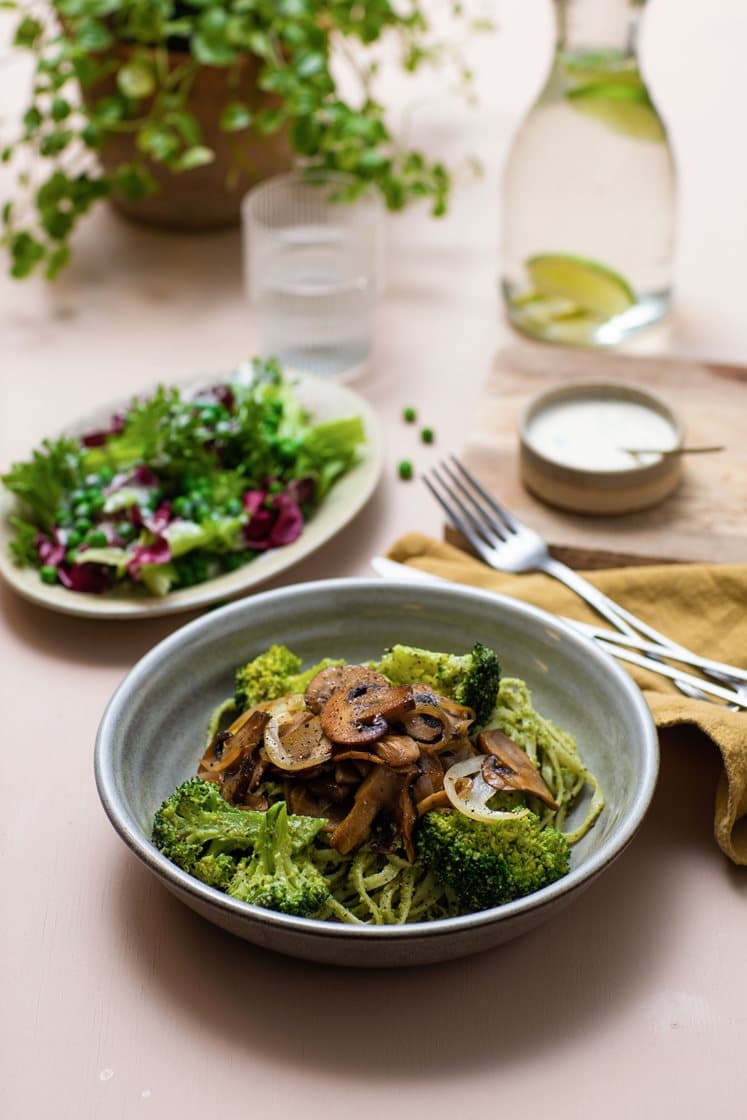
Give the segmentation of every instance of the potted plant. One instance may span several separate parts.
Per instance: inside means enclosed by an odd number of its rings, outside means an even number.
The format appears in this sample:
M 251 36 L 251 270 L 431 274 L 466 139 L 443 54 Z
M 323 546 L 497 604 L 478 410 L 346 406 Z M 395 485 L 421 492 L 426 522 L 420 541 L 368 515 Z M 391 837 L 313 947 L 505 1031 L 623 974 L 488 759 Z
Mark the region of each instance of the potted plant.
M 9 251 L 12 275 L 21 278 L 40 268 L 52 279 L 70 259 L 70 238 L 79 218 L 98 200 L 108 197 L 130 216 L 179 228 L 216 227 L 236 220 L 242 193 L 255 181 L 299 158 L 312 165 L 346 172 L 357 191 L 375 185 L 391 209 L 400 209 L 416 197 L 430 200 L 434 214 L 444 213 L 451 184 L 450 171 L 440 162 L 396 144 L 385 109 L 373 92 L 379 42 L 395 36 L 406 72 L 446 56 L 433 41 L 427 17 L 428 0 L 408 0 L 404 5 L 378 0 L 49 0 L 42 15 L 21 9 L 13 45 L 32 53 L 35 61 L 31 97 L 17 133 L 0 152 L 3 162 L 18 162 L 17 190 L 2 208 L 2 241 Z M 336 61 L 343 52 L 358 80 L 354 97 L 342 93 Z

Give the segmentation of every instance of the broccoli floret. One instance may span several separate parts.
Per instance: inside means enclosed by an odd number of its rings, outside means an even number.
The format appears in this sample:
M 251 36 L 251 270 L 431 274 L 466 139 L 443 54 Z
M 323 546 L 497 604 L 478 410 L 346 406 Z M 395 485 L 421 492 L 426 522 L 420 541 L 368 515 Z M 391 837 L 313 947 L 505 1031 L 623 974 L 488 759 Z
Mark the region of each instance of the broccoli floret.
M 251 661 L 237 669 L 235 675 L 235 697 L 237 709 L 242 712 L 260 702 L 280 696 L 287 691 L 286 682 L 290 676 L 299 672 L 302 664 L 301 658 L 283 645 L 274 645 Z
M 374 667 L 396 685 L 425 684 L 441 694 L 473 709 L 475 713 L 475 723 L 480 726 L 488 721 L 496 705 L 501 669 L 496 653 L 476 642 L 470 653 L 461 655 L 431 651 L 398 644 L 387 651 Z
M 193 875 L 208 885 L 226 892 L 237 870 L 237 859 L 228 853 L 206 854 L 197 860 L 193 865 L 190 870 Z
M 320 670 L 329 666 L 345 664 L 344 660 L 326 658 L 308 669 L 301 671 L 302 660 L 285 646 L 274 645 L 235 672 L 235 697 L 237 709 L 241 712 L 261 702 L 274 699 L 289 693 L 303 693 L 308 683 Z
M 442 883 L 454 890 L 465 913 L 483 910 L 532 893 L 566 874 L 570 866 L 569 846 L 563 834 L 551 827 L 542 828 L 538 817 L 524 808 L 503 819 L 491 822 L 475 820 L 457 811 L 426 813 L 419 825 L 417 840 L 417 854 Z
M 324 905 L 330 893 L 328 882 L 304 852 L 293 852 L 289 827 L 289 819 L 285 802 L 277 802 L 264 813 L 261 828 L 253 855 L 240 860 L 234 877 L 227 891 L 234 898 L 269 909 L 299 916 L 312 916 Z M 318 831 L 324 824 L 324 820 L 305 818 L 314 822 Z
M 195 777 L 183 782 L 160 807 L 155 815 L 152 836 L 154 844 L 173 862 L 185 870 L 196 874 L 196 864 L 204 857 L 236 852 L 243 853 L 253 848 L 263 814 L 232 806 L 222 798 L 218 785 Z M 205 865 L 206 875 L 218 872 Z

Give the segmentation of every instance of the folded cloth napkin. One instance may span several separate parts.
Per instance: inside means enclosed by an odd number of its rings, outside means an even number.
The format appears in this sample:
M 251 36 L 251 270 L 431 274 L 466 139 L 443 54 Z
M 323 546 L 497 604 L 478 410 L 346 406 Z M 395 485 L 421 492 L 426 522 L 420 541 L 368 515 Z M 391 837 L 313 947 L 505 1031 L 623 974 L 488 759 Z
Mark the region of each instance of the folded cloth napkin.
M 685 564 L 631 567 L 586 573 L 587 578 L 599 589 L 674 640 L 708 657 L 747 668 L 747 565 Z M 739 713 L 713 703 L 686 698 L 669 680 L 649 671 L 625 665 L 641 688 L 659 728 L 682 724 L 693 724 L 720 749 L 724 766 L 716 794 L 714 834 L 723 852 L 737 864 L 747 865 L 747 713 Z M 532 603 L 554 614 L 589 622 L 605 624 L 580 598 L 557 581 L 540 573 L 511 575 L 495 571 L 457 547 L 411 532 L 395 543 L 388 554 L 391 559 L 453 581 L 492 590 Z

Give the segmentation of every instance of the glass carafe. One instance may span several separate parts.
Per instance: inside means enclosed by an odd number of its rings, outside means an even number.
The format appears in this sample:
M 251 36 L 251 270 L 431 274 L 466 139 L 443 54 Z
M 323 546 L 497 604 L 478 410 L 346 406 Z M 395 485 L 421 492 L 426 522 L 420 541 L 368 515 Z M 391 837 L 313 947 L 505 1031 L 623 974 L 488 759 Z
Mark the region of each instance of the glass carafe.
M 632 333 L 659 320 L 667 310 L 671 295 L 675 210 L 675 171 L 667 132 L 640 73 L 637 54 L 638 21 L 644 0 L 554 0 L 557 24 L 556 48 L 549 78 L 516 137 L 505 171 L 502 224 L 502 289 L 509 320 L 525 334 L 548 341 L 587 345 L 616 345 Z

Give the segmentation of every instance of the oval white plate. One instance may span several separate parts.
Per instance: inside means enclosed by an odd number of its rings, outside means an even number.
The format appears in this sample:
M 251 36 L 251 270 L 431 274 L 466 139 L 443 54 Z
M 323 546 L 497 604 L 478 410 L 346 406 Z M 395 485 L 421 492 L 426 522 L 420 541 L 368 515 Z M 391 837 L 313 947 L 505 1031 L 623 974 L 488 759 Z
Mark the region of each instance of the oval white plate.
M 19 567 L 14 564 L 8 548 L 13 533 L 7 518 L 18 509 L 14 496 L 4 491 L 0 492 L 0 576 L 19 594 L 39 605 L 71 615 L 115 619 L 165 615 L 199 608 L 236 597 L 287 569 L 323 545 L 355 516 L 372 495 L 380 476 L 383 462 L 381 434 L 375 413 L 362 397 L 344 385 L 288 371 L 286 375 L 295 385 L 299 399 L 318 422 L 355 415 L 362 417 L 367 440 L 360 462 L 334 485 L 297 540 L 289 545 L 263 553 L 238 570 L 162 597 L 141 597 L 123 590 L 97 595 L 74 592 L 57 585 L 49 586 L 42 582 L 36 569 Z M 130 402 L 120 400 L 97 409 L 94 413 L 68 427 L 65 434 L 76 436 L 106 424 L 111 416 Z M 178 385 L 183 390 L 216 383 L 216 375 L 209 378 L 204 376 Z

